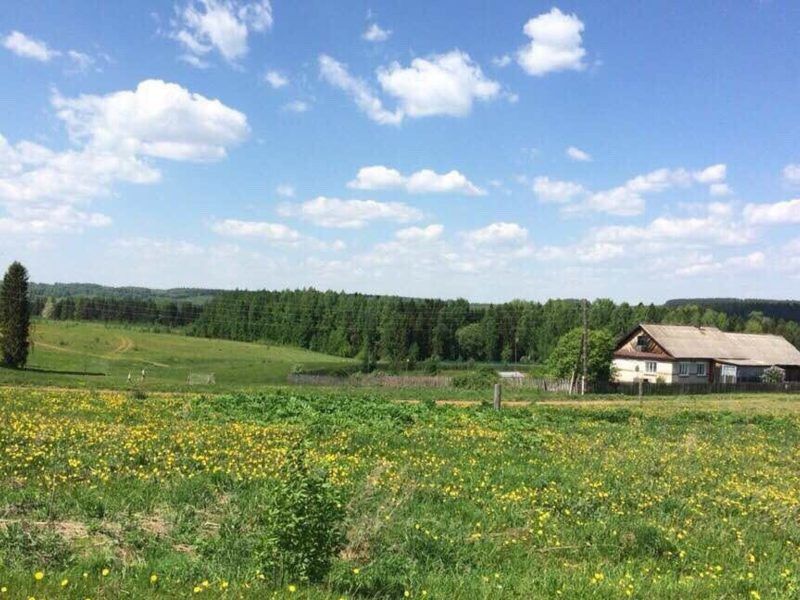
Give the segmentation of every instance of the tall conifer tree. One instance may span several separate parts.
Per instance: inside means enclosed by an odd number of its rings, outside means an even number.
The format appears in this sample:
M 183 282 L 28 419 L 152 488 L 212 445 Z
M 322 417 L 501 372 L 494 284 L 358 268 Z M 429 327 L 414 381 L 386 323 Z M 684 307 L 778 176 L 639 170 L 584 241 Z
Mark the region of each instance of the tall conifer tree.
M 3 363 L 7 366 L 19 368 L 26 365 L 29 348 L 30 306 L 28 296 L 28 273 L 23 265 L 15 261 L 8 269 L 0 286 L 0 341 Z

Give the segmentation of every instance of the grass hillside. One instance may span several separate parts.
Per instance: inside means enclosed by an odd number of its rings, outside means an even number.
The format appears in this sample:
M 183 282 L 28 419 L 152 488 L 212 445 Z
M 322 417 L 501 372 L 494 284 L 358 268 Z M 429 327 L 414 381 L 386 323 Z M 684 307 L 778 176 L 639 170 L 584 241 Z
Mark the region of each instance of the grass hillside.
M 226 395 L 151 394 L 141 401 L 126 393 L 3 388 L 0 395 L 0 586 L 8 598 L 293 598 L 311 600 L 558 598 L 628 599 L 737 598 L 751 600 L 800 597 L 800 478 L 796 477 L 800 426 L 793 396 L 772 396 L 782 408 L 757 414 L 722 411 L 700 399 L 689 411 L 679 405 L 581 408 L 530 407 L 503 411 L 382 401 L 368 394 L 286 392 Z M 308 580 L 299 575 L 300 558 L 327 556 L 329 569 Z M 340 543 L 322 556 L 321 543 L 333 531 L 343 532 Z M 318 501 L 332 496 L 339 510 Z M 289 468 L 301 456 L 305 469 Z M 328 482 L 314 485 L 324 471 Z
M 22 371 L 0 369 L 0 384 L 23 384 L 105 387 L 111 388 L 128 387 L 127 376 L 131 374 L 133 386 L 149 389 L 238 389 L 285 382 L 287 375 L 294 366 L 317 367 L 325 365 L 348 364 L 347 360 L 298 348 L 189 337 L 177 334 L 153 333 L 133 328 L 91 323 L 39 321 L 34 324 L 33 337 L 34 346 L 26 369 Z M 186 385 L 190 373 L 205 375 L 214 374 L 215 385 Z M 142 369 L 146 371 L 144 382 L 140 381 Z

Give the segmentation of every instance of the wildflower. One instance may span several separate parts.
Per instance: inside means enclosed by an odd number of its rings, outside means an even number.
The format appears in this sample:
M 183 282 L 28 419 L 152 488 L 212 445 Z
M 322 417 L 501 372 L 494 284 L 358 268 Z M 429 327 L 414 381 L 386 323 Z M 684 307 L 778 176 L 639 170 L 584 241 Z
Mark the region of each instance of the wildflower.
M 158 580 L 158 578 L 157 574 L 151 574 L 149 580 L 151 584 L 155 584 Z
M 404 597 L 408 598 L 411 595 L 409 591 L 407 590 L 405 590 L 404 593 Z
M 110 571 L 108 568 L 103 568 L 101 572 L 102 576 L 104 576 L 104 577 L 109 575 Z
M 202 588 L 199 586 L 194 586 L 193 591 L 196 594 L 202 592 Z
M 62 586 L 60 587 L 65 587 L 69 584 L 69 580 L 65 578 L 65 579 L 62 580 L 60 584 Z
M 750 593 L 750 597 L 754 599 L 752 600 L 760 600 L 761 598 L 760 594 L 755 590 L 752 590 Z
M 360 569 L 358 568 L 353 568 L 352 572 L 357 575 L 360 573 Z
M 292 593 L 296 592 L 297 589 L 295 585 L 291 584 L 288 586 L 288 590 L 291 594 Z
M 226 580 L 222 580 L 220 584 L 220 589 L 224 590 L 228 588 L 229 585 L 227 581 Z

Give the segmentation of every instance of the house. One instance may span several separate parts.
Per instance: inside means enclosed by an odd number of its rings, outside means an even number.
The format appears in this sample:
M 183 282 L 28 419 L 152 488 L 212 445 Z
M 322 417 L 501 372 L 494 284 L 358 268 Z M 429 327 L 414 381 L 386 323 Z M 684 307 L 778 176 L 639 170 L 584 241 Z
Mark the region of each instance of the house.
M 800 381 L 800 351 L 781 336 L 724 332 L 714 327 L 705 327 L 647 324 L 641 324 L 621 340 L 615 348 L 613 363 L 616 381 L 631 382 L 697 383 L 720 382 L 727 383 L 760 381 L 764 371 L 772 365 L 784 369 L 787 381 Z

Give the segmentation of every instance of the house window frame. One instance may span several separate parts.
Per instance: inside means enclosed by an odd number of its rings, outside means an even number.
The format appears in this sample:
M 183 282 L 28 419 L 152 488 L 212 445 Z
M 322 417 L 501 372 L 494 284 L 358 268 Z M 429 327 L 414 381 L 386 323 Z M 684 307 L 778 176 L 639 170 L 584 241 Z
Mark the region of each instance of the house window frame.
M 645 361 L 645 372 L 648 373 L 657 373 L 657 369 L 658 365 L 657 361 Z M 652 369 L 650 368 L 652 365 Z
M 706 377 L 708 373 L 707 366 L 705 362 L 697 362 L 695 365 L 695 375 L 699 377 Z
M 690 374 L 690 367 L 691 363 L 688 361 L 680 361 L 678 364 L 678 377 L 688 377 Z

